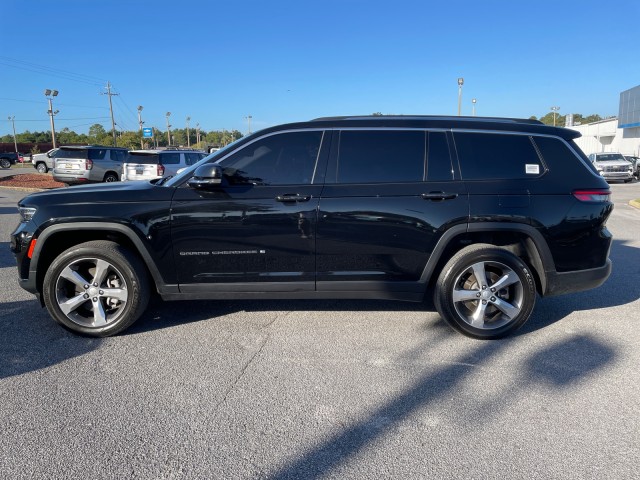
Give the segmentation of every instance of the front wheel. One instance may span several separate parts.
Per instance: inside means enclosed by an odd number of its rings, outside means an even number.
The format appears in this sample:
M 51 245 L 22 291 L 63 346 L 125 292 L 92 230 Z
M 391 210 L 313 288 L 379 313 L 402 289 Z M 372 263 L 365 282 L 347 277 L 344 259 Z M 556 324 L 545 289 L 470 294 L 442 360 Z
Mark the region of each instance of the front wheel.
M 43 287 L 43 298 L 48 311 L 55 320 L 67 329 L 87 336 L 104 337 L 121 332 L 135 322 L 145 309 L 149 298 L 149 284 L 145 267 L 138 257 L 120 245 L 109 241 L 91 241 L 72 247 L 63 252 L 52 262 L 45 275 Z
M 43 173 L 47 173 L 48 169 L 45 163 L 41 162 L 36 165 L 36 170 L 40 173 L 45 174 Z
M 508 335 L 523 325 L 531 315 L 536 299 L 535 282 L 528 266 L 519 258 L 505 249 L 485 244 L 479 244 L 464 248 L 448 261 L 437 280 L 434 300 L 435 306 L 440 315 L 453 329 L 470 337 L 481 339 L 496 339 Z
M 3 159 L 5 158 L 1 159 L 0 160 L 0 167 L 4 169 L 7 169 L 11 167 L 11 162 L 7 159 Z

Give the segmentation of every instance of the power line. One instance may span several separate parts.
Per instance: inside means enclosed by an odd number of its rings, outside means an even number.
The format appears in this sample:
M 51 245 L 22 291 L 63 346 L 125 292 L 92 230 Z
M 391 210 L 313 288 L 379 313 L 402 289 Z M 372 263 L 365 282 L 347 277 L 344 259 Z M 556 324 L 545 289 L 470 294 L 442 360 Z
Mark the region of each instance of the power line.
M 0 64 L 10 67 L 50 76 L 56 77 L 91 85 L 96 85 L 100 86 L 105 80 L 100 78 L 63 70 L 7 57 L 3 56 L 0 56 Z

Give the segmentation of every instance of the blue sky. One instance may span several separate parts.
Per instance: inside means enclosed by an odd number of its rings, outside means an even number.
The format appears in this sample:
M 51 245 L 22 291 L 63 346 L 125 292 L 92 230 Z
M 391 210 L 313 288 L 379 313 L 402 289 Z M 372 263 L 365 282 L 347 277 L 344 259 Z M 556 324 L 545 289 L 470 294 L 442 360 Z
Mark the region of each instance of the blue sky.
M 45 88 L 60 90 L 54 102 L 57 130 L 66 127 L 85 133 L 93 122 L 110 127 L 107 96 L 101 95 L 108 80 L 119 95 L 113 99 L 116 122 L 121 130 L 137 129 L 137 106 L 142 104 L 144 125 L 165 129 L 165 112 L 172 112 L 170 120 L 174 128 L 184 128 L 187 115 L 204 130 L 223 129 L 247 130 L 246 116 L 252 115 L 252 130 L 276 124 L 332 115 L 370 114 L 376 112 L 399 114 L 457 114 L 458 96 L 457 77 L 464 77 L 462 113 L 471 115 L 471 98 L 477 98 L 476 115 L 524 117 L 548 114 L 550 105 L 561 106 L 560 113 L 617 115 L 619 93 L 640 84 L 640 4 L 637 0 L 599 1 L 585 0 L 385 1 L 369 0 L 279 1 L 154 1 L 112 0 L 107 2 L 59 0 L 54 2 L 5 0 L 2 7 L 3 36 L 0 42 L 0 136 L 12 132 L 7 116 L 15 116 L 17 131 L 49 129 Z

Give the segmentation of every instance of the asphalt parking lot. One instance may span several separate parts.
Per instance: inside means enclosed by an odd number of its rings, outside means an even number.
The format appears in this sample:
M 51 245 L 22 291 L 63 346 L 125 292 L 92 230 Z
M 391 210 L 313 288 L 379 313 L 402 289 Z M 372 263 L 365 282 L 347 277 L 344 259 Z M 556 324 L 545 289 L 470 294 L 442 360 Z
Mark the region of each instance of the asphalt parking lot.
M 0 187 L 0 478 L 324 478 L 347 479 L 380 478 L 445 478 L 636 479 L 640 459 L 640 212 L 627 204 L 631 198 L 640 198 L 640 183 L 611 185 L 616 206 L 608 225 L 615 238 L 611 254 L 614 266 L 611 278 L 599 290 L 539 300 L 529 323 L 515 336 L 499 341 L 480 342 L 456 334 L 422 304 L 370 301 L 229 301 L 157 303 L 126 333 L 106 340 L 77 337 L 55 325 L 33 296 L 20 289 L 7 238 L 19 219 L 14 205 L 25 193 Z

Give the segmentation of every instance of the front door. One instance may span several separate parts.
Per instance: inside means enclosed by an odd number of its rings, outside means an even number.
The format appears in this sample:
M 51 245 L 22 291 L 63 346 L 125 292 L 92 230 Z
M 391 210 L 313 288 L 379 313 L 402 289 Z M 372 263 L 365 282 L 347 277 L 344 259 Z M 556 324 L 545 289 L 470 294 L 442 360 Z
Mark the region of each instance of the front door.
M 326 156 L 329 135 L 320 130 L 275 132 L 250 142 L 220 161 L 223 171 L 222 185 L 210 191 L 195 190 L 187 186 L 180 187 L 174 196 L 171 215 L 173 243 L 179 284 L 182 292 L 212 292 L 230 290 L 237 292 L 315 290 L 315 250 L 318 201 L 322 187 L 322 174 Z

